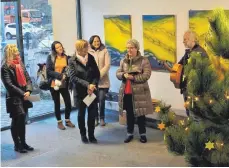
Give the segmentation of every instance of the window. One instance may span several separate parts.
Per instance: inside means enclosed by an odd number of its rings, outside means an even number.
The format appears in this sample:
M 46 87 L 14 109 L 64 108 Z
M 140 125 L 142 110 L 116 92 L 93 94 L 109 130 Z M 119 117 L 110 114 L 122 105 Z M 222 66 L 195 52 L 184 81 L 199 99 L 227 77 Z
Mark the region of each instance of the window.
M 0 39 L 1 46 L 0 47 L 1 51 L 1 55 L 4 55 L 3 51 L 5 44 L 20 44 L 19 39 L 16 38 L 16 29 L 20 26 L 22 26 L 22 30 L 24 51 L 24 63 L 31 79 L 33 83 L 33 94 L 40 94 L 41 101 L 33 103 L 33 108 L 29 110 L 29 118 L 41 115 L 45 113 L 52 112 L 54 111 L 54 105 L 49 91 L 43 91 L 38 88 L 39 78 L 37 78 L 37 73 L 39 68 L 38 63 L 45 63 L 50 51 L 53 40 L 52 21 L 52 14 L 50 5 L 48 4 L 48 0 L 35 0 L 31 1 L 27 0 L 21 0 L 21 9 L 22 19 L 21 17 L 22 25 L 16 25 L 15 19 L 17 15 L 15 9 L 18 2 L 14 2 L 14 0 L 9 0 L 6 2 L 1 2 L 0 8 L 5 10 L 1 14 L 1 19 L 1 23 L 2 29 Z M 0 82 L 1 92 L 1 128 L 3 127 L 10 126 L 11 119 L 9 118 L 9 114 L 6 113 L 6 109 L 5 100 L 6 91 L 2 82 Z
M 16 30 L 16 24 L 11 24 L 7 26 L 10 28 L 15 28 Z
M 40 18 L 42 16 L 40 11 L 36 10 L 38 11 L 30 11 L 31 17 L 36 18 Z
M 52 20 L 51 12 L 52 13 L 50 5 L 48 4 L 48 0 L 35 0 L 31 1 L 25 0 L 21 0 L 21 6 L 23 6 L 22 10 L 22 14 L 26 14 L 30 17 L 22 17 L 23 36 L 24 38 L 23 42 L 24 50 L 24 63 L 28 72 L 33 83 L 33 94 L 40 94 L 41 101 L 32 103 L 35 105 L 30 110 L 29 117 L 31 118 L 46 113 L 54 111 L 54 105 L 53 101 L 51 97 L 50 91 L 44 91 L 39 89 L 38 84 L 39 86 L 40 77 L 38 74 L 39 67 L 38 64 L 46 63 L 47 57 L 51 50 L 51 45 L 53 41 Z
M 0 2 L 0 7 L 1 11 L 5 10 L 3 11 L 5 12 L 1 12 L 1 18 L 3 18 L 4 19 L 0 19 L 1 27 L 0 25 L 2 31 L 0 31 L 0 41 L 1 63 L 4 53 L 3 51 L 6 44 L 17 44 L 16 33 L 16 29 L 15 18 L 16 14 L 14 8 L 15 5 L 16 7 L 16 2 Z M 9 114 L 6 113 L 6 101 L 5 103 L 6 90 L 1 80 L 0 84 L 1 90 L 1 128 L 7 126 L 9 126 L 11 121 L 9 117 Z M 13 23 L 15 24 L 10 24 Z
M 29 18 L 28 13 L 24 12 L 22 13 L 22 17 L 24 17 L 28 18 L 28 16 Z

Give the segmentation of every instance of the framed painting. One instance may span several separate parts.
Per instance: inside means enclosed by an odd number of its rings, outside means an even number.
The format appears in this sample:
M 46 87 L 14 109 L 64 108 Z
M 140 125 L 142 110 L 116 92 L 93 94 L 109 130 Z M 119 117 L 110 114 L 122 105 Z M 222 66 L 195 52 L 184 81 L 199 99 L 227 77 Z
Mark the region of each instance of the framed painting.
M 210 26 L 209 18 L 211 18 L 212 13 L 213 15 L 213 10 L 190 10 L 189 13 L 189 28 L 195 32 L 197 32 L 196 33 L 198 37 L 199 43 L 206 51 L 211 58 L 215 55 L 211 49 L 211 45 L 210 47 L 208 43 L 207 43 L 205 39 L 212 34 L 209 34 Z M 228 20 L 229 18 L 229 10 L 224 10 L 227 17 Z
M 132 34 L 131 23 L 131 19 L 130 15 L 105 15 L 104 18 L 104 23 L 105 39 L 105 43 L 111 57 L 111 65 L 115 66 L 119 66 L 120 64 L 121 59 L 123 58 L 126 53 L 126 43 L 130 38 L 131 40 Z
M 160 65 L 159 61 L 167 61 L 169 65 L 170 64 L 176 63 L 176 27 L 175 16 L 173 15 L 143 15 L 142 20 L 143 18 L 143 35 L 144 51 L 144 55 L 147 56 L 151 64 L 152 70 L 157 71 L 167 71 Z

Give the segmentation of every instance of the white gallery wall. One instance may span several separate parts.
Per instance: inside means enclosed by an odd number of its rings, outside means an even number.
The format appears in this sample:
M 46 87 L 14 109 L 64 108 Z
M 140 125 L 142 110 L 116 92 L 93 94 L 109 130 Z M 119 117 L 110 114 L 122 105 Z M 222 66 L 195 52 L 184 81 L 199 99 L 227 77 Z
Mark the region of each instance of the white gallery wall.
M 143 42 L 142 15 L 166 15 L 170 14 L 176 16 L 177 36 L 177 61 L 184 55 L 183 36 L 184 32 L 188 29 L 188 14 L 189 10 L 210 10 L 218 7 L 222 7 L 225 9 L 229 9 L 229 0 L 81 0 L 82 28 L 83 38 L 87 40 L 91 37 L 89 36 L 96 34 L 100 36 L 104 43 L 104 26 L 103 15 L 131 15 L 132 29 L 132 37 L 137 39 L 140 43 L 141 47 L 141 51 L 143 54 Z M 62 41 L 64 44 L 68 52 L 74 49 L 74 42 L 76 38 L 76 16 L 75 18 L 76 9 L 75 0 L 49 0 L 52 1 L 54 34 L 54 38 Z M 169 78 L 169 73 L 157 72 L 153 71 L 149 82 L 152 98 L 162 99 L 173 106 L 173 108 L 183 110 L 183 98 L 178 89 L 175 89 Z M 119 92 L 118 91 L 120 83 L 116 78 L 115 74 L 117 67 L 111 67 L 110 75 L 111 83 L 111 91 Z M 60 9 L 65 9 L 64 11 Z
M 61 42 L 64 46 L 67 54 L 72 54 L 74 51 L 74 45 L 77 38 L 77 33 L 76 14 L 76 0 L 49 0 L 49 4 L 51 5 L 52 10 L 52 14 L 53 32 L 54 40 L 57 40 Z
M 82 24 L 83 38 L 89 39 L 91 35 L 96 34 L 100 35 L 103 41 L 105 40 L 104 33 L 104 26 L 103 15 L 131 15 L 132 29 L 132 37 L 136 39 L 140 42 L 141 47 L 141 51 L 143 54 L 143 40 L 142 15 L 159 15 L 170 14 L 176 16 L 177 28 L 177 61 L 184 55 L 183 34 L 188 28 L 188 13 L 190 9 L 195 10 L 213 9 L 217 7 L 224 7 L 225 9 L 229 9 L 229 0 L 81 0 L 82 18 Z M 157 72 L 153 71 L 149 82 L 152 98 L 161 99 L 172 105 L 174 109 L 184 109 L 183 102 L 183 98 L 180 94 L 178 89 L 175 89 L 169 78 L 169 73 Z M 116 68 L 112 67 L 110 74 L 112 83 L 111 90 L 116 92 L 119 87 L 119 82 L 116 80 L 115 73 Z

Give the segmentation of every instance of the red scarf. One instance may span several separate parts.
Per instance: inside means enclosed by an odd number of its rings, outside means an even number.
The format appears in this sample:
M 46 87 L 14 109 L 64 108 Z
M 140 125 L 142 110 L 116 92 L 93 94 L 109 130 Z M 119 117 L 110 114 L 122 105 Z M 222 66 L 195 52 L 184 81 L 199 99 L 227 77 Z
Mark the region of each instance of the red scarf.
M 20 56 L 16 56 L 16 58 L 10 62 L 10 65 L 15 69 L 17 81 L 20 87 L 21 86 L 26 86 L 27 83 L 26 80 L 24 73 L 24 71 L 20 63 L 21 61 Z

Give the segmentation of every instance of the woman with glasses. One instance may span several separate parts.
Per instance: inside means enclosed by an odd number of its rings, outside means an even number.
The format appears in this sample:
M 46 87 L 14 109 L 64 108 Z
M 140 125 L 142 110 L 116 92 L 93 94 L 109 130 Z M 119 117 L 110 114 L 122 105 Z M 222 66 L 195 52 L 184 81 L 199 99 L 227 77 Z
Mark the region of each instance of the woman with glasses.
M 127 119 L 127 138 L 123 141 L 128 144 L 133 138 L 135 118 L 137 118 L 137 122 L 139 130 L 140 138 L 140 143 L 146 143 L 147 141 L 146 135 L 145 120 L 145 115 L 152 113 L 153 111 L 149 86 L 147 82 L 151 75 L 151 67 L 148 58 L 142 56 L 139 50 L 140 46 L 138 41 L 134 39 L 130 39 L 132 40 L 127 41 L 127 53 L 125 57 L 121 60 L 119 68 L 116 73 L 117 78 L 122 81 L 119 94 L 119 110 L 122 116 L 124 111 L 126 111 Z

